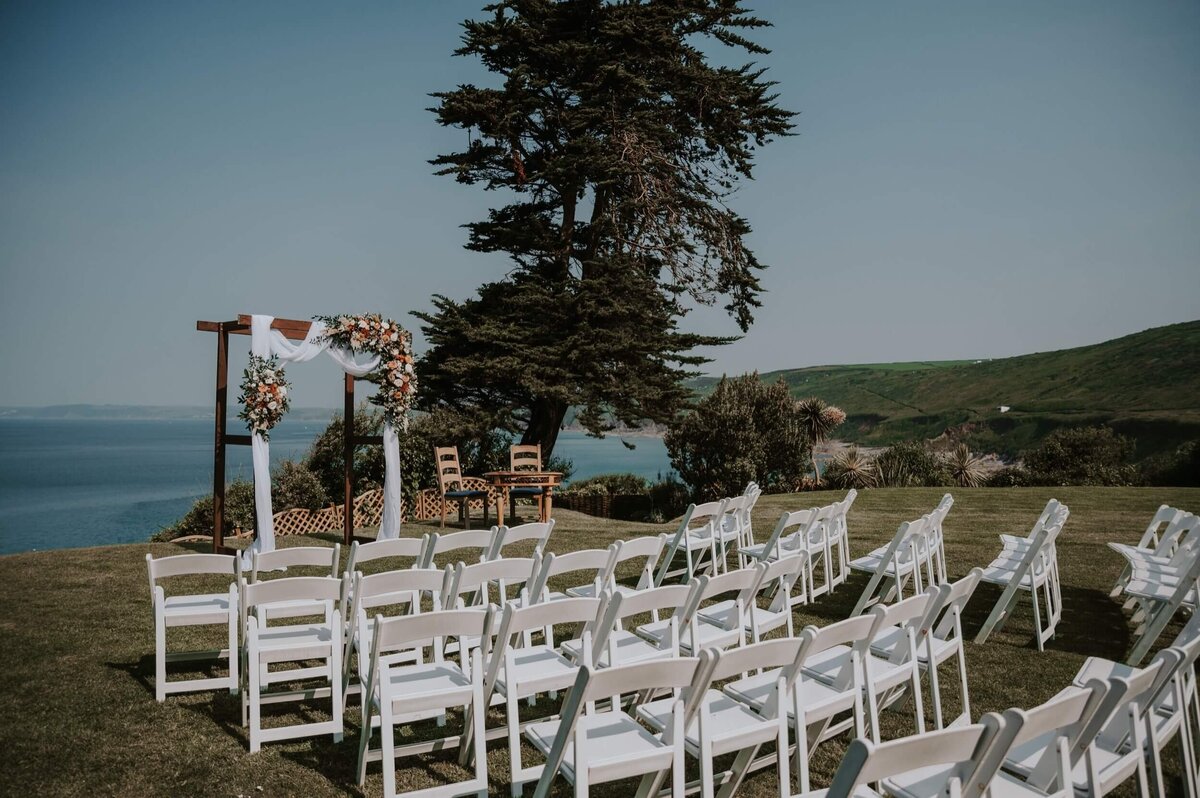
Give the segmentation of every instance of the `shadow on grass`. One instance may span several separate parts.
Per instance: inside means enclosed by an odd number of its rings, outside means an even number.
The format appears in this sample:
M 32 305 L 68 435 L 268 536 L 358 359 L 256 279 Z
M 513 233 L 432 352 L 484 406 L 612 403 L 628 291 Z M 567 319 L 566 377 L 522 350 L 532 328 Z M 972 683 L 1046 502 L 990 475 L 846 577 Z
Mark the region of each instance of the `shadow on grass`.
M 1067 652 L 1086 657 L 1095 656 L 1117 661 L 1123 660 L 1132 640 L 1130 623 L 1120 605 L 1101 590 L 1076 587 L 1064 584 L 1062 588 L 1063 612 L 1052 639 L 1046 642 L 1046 649 Z M 1003 589 L 997 585 L 981 583 L 966 608 L 962 620 L 964 635 L 968 640 L 974 640 L 1001 596 Z M 1032 602 L 1027 592 L 1022 591 L 1002 630 L 989 636 L 989 643 L 1000 634 L 1015 642 L 1025 637 L 1024 647 L 1036 650 Z

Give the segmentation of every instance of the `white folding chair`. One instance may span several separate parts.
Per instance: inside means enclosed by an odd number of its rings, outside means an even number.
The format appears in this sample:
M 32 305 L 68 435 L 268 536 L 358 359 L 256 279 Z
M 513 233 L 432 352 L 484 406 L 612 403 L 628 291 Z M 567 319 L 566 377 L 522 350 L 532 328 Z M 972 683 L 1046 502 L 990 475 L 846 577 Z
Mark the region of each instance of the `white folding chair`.
M 872 738 L 877 743 L 880 738 L 880 712 L 907 696 L 912 697 L 916 734 L 925 732 L 923 704 L 920 686 L 919 647 L 923 642 L 931 618 L 939 614 L 948 590 L 932 586 L 924 592 L 890 605 L 879 605 L 879 621 L 865 647 L 859 642 L 854 647 L 844 644 L 830 647 L 818 655 L 809 658 L 804 667 L 807 674 L 828 684 L 833 684 L 844 669 L 854 650 L 858 650 L 864 673 L 865 700 Z
M 654 574 L 668 539 L 667 535 L 661 534 L 657 536 L 646 536 L 618 542 L 616 553 L 609 576 L 609 589 L 614 592 L 627 593 L 648 589 L 654 586 Z M 630 563 L 636 567 L 637 580 L 631 586 L 617 582 L 618 570 L 628 571 L 629 567 L 622 568 L 626 563 Z M 568 588 L 567 593 L 571 595 L 583 596 L 594 595 L 595 584 Z
M 428 533 L 418 538 L 412 537 L 405 537 L 361 543 L 354 540 L 349 550 L 344 574 L 352 577 L 356 571 L 365 571 L 362 566 L 369 562 L 378 563 L 382 560 L 388 560 L 386 568 L 375 570 L 396 570 L 420 567 L 425 558 L 426 550 L 431 537 Z
M 701 577 L 701 589 L 692 611 L 694 616 L 685 623 L 687 633 L 680 636 L 680 652 L 685 655 L 698 655 L 701 649 L 710 648 L 719 649 L 744 645 L 750 620 L 750 610 L 767 565 L 760 563 L 756 567 L 736 570 L 709 577 Z M 670 634 L 670 619 L 641 624 L 635 632 L 648 641 L 661 645 Z M 699 605 L 706 601 L 719 601 L 733 601 L 733 610 L 716 621 L 697 612 Z
M 860 738 L 852 740 L 828 789 L 808 795 L 824 798 L 876 798 L 880 795 L 903 796 L 907 798 L 936 798 L 943 795 L 952 798 L 978 798 L 986 794 L 998 767 L 999 759 L 994 753 L 997 748 L 1007 748 L 1008 742 L 1004 721 L 994 713 L 981 717 L 980 722 L 879 743 Z M 878 783 L 881 788 L 878 792 L 870 787 L 870 783 Z
M 924 516 L 913 521 L 902 523 L 888 544 L 850 562 L 850 569 L 871 575 L 851 615 L 858 615 L 877 602 L 886 604 L 896 599 L 904 599 L 904 586 L 913 581 L 913 595 L 922 592 L 925 586 L 922 574 L 922 558 L 929 558 L 932 550 L 925 540 L 930 516 Z
M 789 717 L 797 738 L 796 766 L 797 778 L 802 793 L 811 790 L 809 758 L 820 743 L 837 736 L 849 728 L 854 728 L 854 736 L 861 737 L 867 733 L 863 699 L 866 691 L 862 662 L 873 634 L 882 620 L 882 608 L 875 608 L 868 613 L 820 628 L 806 627 L 805 632 L 811 632 L 811 640 L 798 664 L 802 672 L 794 683 Z M 722 689 L 728 695 L 761 713 L 775 691 L 779 674 L 775 669 L 727 683 Z M 812 677 L 803 669 L 807 663 L 814 662 L 828 649 L 848 644 L 853 649 L 841 671 L 829 682 Z
M 331 733 L 335 742 L 340 742 L 343 731 L 342 663 L 344 622 L 340 600 L 343 594 L 342 579 L 330 577 L 285 577 L 241 586 L 241 618 L 245 632 L 247 688 L 243 693 L 243 721 L 249 725 L 249 748 L 252 753 L 259 751 L 262 743 Z M 262 705 L 326 697 L 331 697 L 331 720 L 263 728 L 261 721 Z M 272 626 L 267 621 L 267 613 L 279 617 L 274 608 L 323 606 L 323 620 Z M 271 685 L 309 680 L 327 682 L 328 686 L 272 692 Z M 309 664 L 319 659 L 320 665 Z M 290 663 L 290 668 L 278 668 Z
M 608 593 L 601 593 L 599 598 L 570 598 L 522 607 L 510 604 L 504 608 L 493 650 L 488 661 L 484 684 L 484 704 L 491 705 L 493 695 L 499 695 L 505 703 L 506 723 L 511 771 L 511 791 L 513 796 L 521 796 L 523 785 L 541 776 L 542 765 L 524 766 L 521 754 L 521 730 L 523 726 L 519 716 L 519 703 L 522 698 L 531 702 L 540 694 L 555 694 L 572 686 L 581 665 L 591 666 L 592 639 L 601 621 L 608 599 Z M 554 633 L 560 629 L 571 635 L 565 639 L 576 640 L 584 658 L 582 662 L 571 659 L 559 650 L 563 637 Z M 543 633 L 542 642 L 522 644 L 537 630 Z
M 806 601 L 816 598 L 813 592 L 815 588 L 812 559 L 808 543 L 810 530 L 816 525 L 819 508 L 807 509 L 783 513 L 765 542 L 761 544 L 753 544 L 739 549 L 739 556 L 744 556 L 747 562 L 770 562 L 799 555 L 805 557 L 805 572 L 801 575 L 802 593 Z
M 1051 500 L 1055 505 L 1043 522 L 1039 522 L 1030 538 L 1011 538 L 1004 541 L 1005 550 L 982 571 L 981 580 L 1004 587 L 995 607 L 975 638 L 978 643 L 985 642 L 991 632 L 1000 630 L 1011 616 L 1019 598 L 1020 591 L 1028 592 L 1032 600 L 1036 642 L 1039 651 L 1044 650 L 1044 643 L 1053 637 L 1062 611 L 1061 587 L 1058 575 L 1056 540 L 1069 516 L 1067 507 Z M 1042 618 L 1043 602 L 1046 618 Z
M 537 576 L 541 568 L 541 556 L 535 552 L 533 557 L 489 560 L 468 565 L 460 561 L 453 569 L 453 576 L 443 599 L 443 606 L 448 609 L 479 605 L 486 606 L 493 603 L 501 607 L 510 601 L 518 599 L 528 583 Z
M 668 578 L 681 577 L 684 583 L 700 573 L 703 565 L 704 570 L 715 573 L 718 566 L 719 548 L 717 527 L 724 514 L 724 500 L 697 505 L 693 504 L 688 507 L 676 532 L 670 541 L 666 555 L 662 558 L 654 582 L 655 587 L 660 587 Z M 682 554 L 685 563 L 684 567 L 671 569 L 676 559 Z
M 940 587 L 941 598 L 930 607 L 931 611 L 917 632 L 917 651 L 919 668 L 929 676 L 936 729 L 945 727 L 938 668 L 952 657 L 957 659 L 962 710 L 954 722 L 968 722 L 971 716 L 961 615 L 979 583 L 982 571 L 977 567 L 960 580 Z M 896 646 L 904 643 L 903 630 L 892 628 L 880 632 L 872 642 L 872 652 L 885 657 L 890 656 Z
M 1145 752 L 1152 765 L 1150 776 L 1154 778 L 1156 795 L 1163 796 L 1161 750 L 1178 734 L 1184 784 L 1189 796 L 1194 795 L 1196 788 L 1196 767 L 1195 730 L 1192 723 L 1195 697 L 1195 664 L 1200 652 L 1200 616 L 1193 616 L 1171 645 L 1162 652 L 1164 661 L 1151 694 L 1140 702 L 1146 731 Z M 1081 685 L 1092 679 L 1108 679 L 1117 677 L 1128 680 L 1141 673 L 1141 669 L 1098 657 L 1089 657 L 1074 677 L 1073 684 Z M 1127 735 L 1119 738 L 1113 738 L 1122 748 L 1128 744 Z M 1113 753 L 1121 753 L 1115 745 Z
M 807 603 L 805 576 L 808 560 L 807 552 L 782 559 L 775 560 L 763 565 L 765 569 L 759 584 L 757 596 L 746 606 L 742 606 L 735 597 L 700 607 L 697 611 L 699 618 L 724 627 L 733 622 L 739 613 L 744 615 L 745 631 L 749 633 L 751 642 L 757 643 L 767 634 L 781 627 L 785 628 L 787 638 L 794 635 L 793 606 Z M 768 593 L 769 604 L 763 608 L 759 599 Z
M 918 541 L 918 562 L 926 569 L 922 581 L 925 587 L 944 584 L 948 581 L 947 576 L 944 537 L 944 522 L 955 501 L 950 493 L 946 493 L 935 508 L 928 514 L 924 534 Z
M 239 577 L 239 561 L 234 555 L 192 554 L 153 558 L 148 552 L 146 556 L 155 627 L 155 698 L 160 703 L 169 694 L 226 688 L 235 695 L 239 688 L 238 659 L 238 594 L 236 583 Z M 167 652 L 167 628 L 207 625 L 227 627 L 227 648 L 213 650 Z M 229 581 L 222 592 L 167 595 L 159 580 L 176 577 L 206 575 L 228 577 Z M 168 681 L 166 669 L 167 662 L 228 660 L 228 676 Z
M 1134 622 L 1140 622 L 1135 630 L 1135 642 L 1128 660 L 1129 665 L 1138 665 L 1180 608 L 1186 607 L 1194 611 L 1197 606 L 1197 594 L 1200 589 L 1200 545 L 1188 546 L 1186 540 L 1172 559 L 1172 565 L 1166 569 L 1150 569 L 1134 568 L 1124 590 L 1126 595 L 1139 600 Z M 1200 535 L 1195 538 L 1200 544 Z
M 356 572 L 372 573 L 384 570 L 394 570 L 420 568 L 425 559 L 426 547 L 430 541 L 430 535 L 426 534 L 419 538 L 399 538 L 362 543 L 355 541 L 351 544 L 343 574 L 346 579 L 345 584 L 349 591 L 353 591 L 356 582 L 355 577 Z M 352 595 L 343 596 L 343 606 L 349 607 L 352 603 Z M 375 563 L 369 572 L 363 568 L 367 563 Z M 353 623 L 353 613 L 347 619 L 348 623 Z M 397 596 L 397 603 L 404 600 Z
M 753 481 L 748 483 L 742 495 L 745 499 L 738 519 L 739 537 L 736 543 L 740 567 L 744 567 L 751 563 L 749 559 L 742 553 L 742 549 L 755 545 L 755 540 L 752 521 L 753 510 L 762 493 L 761 488 Z
M 613 574 L 619 549 L 623 543 L 619 541 L 612 544 L 606 549 L 584 549 L 563 554 L 549 553 L 543 559 L 541 568 L 536 578 L 529 583 L 530 602 L 551 601 L 572 597 L 595 597 L 604 591 L 613 589 Z M 549 580 L 556 577 L 561 580 L 568 574 L 574 575 L 571 580 L 577 582 L 561 591 L 553 590 L 549 585 Z M 591 577 L 590 581 L 578 582 L 578 574 L 586 574 Z
M 536 552 L 544 557 L 546 552 L 545 547 L 554 529 L 555 521 L 551 519 L 546 522 L 533 522 L 511 527 L 504 526 L 497 528 L 492 551 L 488 555 L 488 559 L 496 559 L 504 556 L 503 552 L 506 547 L 525 542 L 532 541 Z
M 710 651 L 715 660 L 710 680 L 714 683 L 733 678 L 754 669 L 771 668 L 774 679 L 761 707 L 756 710 L 717 689 L 710 688 L 688 693 L 685 715 L 689 720 L 684 741 L 686 752 L 699 761 L 701 768 L 701 796 L 712 796 L 720 782 L 722 798 L 733 795 L 749 771 L 775 760 L 782 798 L 790 794 L 788 710 L 794 684 L 800 673 L 798 662 L 803 659 L 802 649 L 811 643 L 813 632 L 807 629 L 799 638 L 782 638 L 749 645 L 743 648 L 724 652 Z M 662 732 L 671 719 L 672 699 L 662 699 L 639 706 L 637 716 L 657 731 Z M 714 771 L 714 758 L 738 752 L 731 769 L 722 774 L 719 782 Z M 755 758 L 761 745 L 775 742 L 776 756 L 760 759 Z
M 260 582 L 272 572 L 279 571 L 289 578 L 305 575 L 326 576 L 337 579 L 343 575 L 339 570 L 340 544 L 335 543 L 332 548 L 320 546 L 288 547 L 265 552 L 251 551 L 251 570 L 247 577 L 247 583 L 252 584 Z M 302 600 L 294 600 L 259 608 L 260 617 L 293 618 L 319 614 L 323 611 L 323 606 Z M 296 569 L 312 569 L 301 573 L 297 573 Z
M 628 594 L 615 594 L 609 601 L 602 621 L 595 635 L 590 660 L 596 667 L 603 668 L 661 659 L 680 657 L 680 639 L 688 630 L 706 578 L 700 577 L 685 585 L 671 585 Z M 625 620 L 639 615 L 668 613 L 666 632 L 657 643 L 623 628 Z M 560 648 L 576 662 L 582 662 L 584 655 L 579 641 L 565 641 Z
M 433 612 L 442 610 L 442 597 L 448 590 L 453 577 L 453 570 L 448 566 L 443 570 L 415 568 L 365 575 L 356 572 L 343 659 L 343 692 L 348 694 L 366 682 L 374 626 L 371 618 L 383 615 L 379 610 L 394 606 L 404 611 L 393 615 L 413 615 L 422 613 L 421 596 L 430 595 Z M 352 685 L 350 677 L 353 662 L 359 685 Z M 410 652 L 414 661 L 420 661 L 420 649 Z
M 433 533 L 430 537 L 422 567 L 440 567 L 445 564 L 460 561 L 469 563 L 487 560 L 496 545 L 496 539 L 499 533 L 498 528 L 493 527 L 489 529 L 467 530 L 445 534 Z M 446 554 L 454 555 L 447 558 L 441 557 Z
M 639 798 L 649 798 L 658 782 L 657 774 L 669 770 L 672 775 L 672 795 L 682 798 L 685 790 L 684 703 L 681 691 L 698 680 L 705 681 L 704 669 L 711 669 L 711 659 L 677 658 L 601 669 L 581 667 L 575 682 L 565 700 L 560 718 L 530 725 L 525 730 L 525 738 L 547 759 L 534 794 L 536 798 L 547 798 L 556 777 L 560 774 L 573 785 L 575 796 L 588 796 L 591 785 L 642 776 Z M 671 719 L 664 732 L 652 734 L 620 706 L 619 695 L 654 693 L 668 689 L 675 693 Z M 608 711 L 597 711 L 598 703 L 611 697 Z
M 465 781 L 404 794 L 415 796 L 455 796 L 467 793 L 486 794 L 488 788 L 483 677 L 493 610 L 482 609 L 446 610 L 405 617 L 376 618 L 368 680 L 364 688 L 357 778 L 360 786 L 365 782 L 368 761 L 382 761 L 384 796 L 396 796 L 396 759 L 464 745 L 472 746 L 474 775 Z M 464 709 L 464 733 L 398 746 L 395 741 L 395 726 L 444 717 L 448 708 Z M 395 662 L 389 653 L 406 652 L 415 647 L 431 647 L 431 658 L 415 663 Z M 446 658 L 445 642 L 449 638 L 458 638 L 459 662 Z M 471 648 L 460 643 L 468 638 L 485 641 L 483 648 Z M 380 749 L 371 749 L 370 742 L 377 728 L 381 739 Z
M 1002 761 L 993 781 L 994 794 L 1032 797 L 1075 798 L 1071 772 L 1090 754 L 1093 742 L 1104 719 L 1106 704 L 1111 703 L 1113 682 L 1093 680 L 1083 687 L 1070 686 L 1039 706 L 1030 709 L 1010 708 L 1002 716 L 1012 738 L 1008 750 L 992 752 Z
M 838 565 L 837 572 L 837 583 L 843 582 L 849 575 L 849 547 L 848 514 L 857 496 L 856 489 L 850 489 L 842 501 L 836 503 L 830 523 L 831 527 L 829 534 L 832 548 L 836 549 Z
M 1132 545 L 1109 541 L 1109 547 L 1127 560 L 1126 566 L 1110 592 L 1110 596 L 1115 598 L 1120 595 L 1131 574 L 1131 567 L 1136 562 L 1143 562 L 1148 558 L 1152 560 L 1169 558 L 1178 542 L 1178 536 L 1181 531 L 1180 522 L 1186 514 L 1178 509 L 1164 504 L 1159 507 L 1141 536 L 1138 543 Z
M 719 561 L 722 569 L 728 568 L 728 556 L 730 551 L 738 551 L 745 540 L 744 527 L 750 514 L 748 508 L 755 497 L 747 492 L 739 495 L 725 499 L 722 517 L 715 526 Z M 746 567 L 745 557 L 738 552 L 738 567 Z

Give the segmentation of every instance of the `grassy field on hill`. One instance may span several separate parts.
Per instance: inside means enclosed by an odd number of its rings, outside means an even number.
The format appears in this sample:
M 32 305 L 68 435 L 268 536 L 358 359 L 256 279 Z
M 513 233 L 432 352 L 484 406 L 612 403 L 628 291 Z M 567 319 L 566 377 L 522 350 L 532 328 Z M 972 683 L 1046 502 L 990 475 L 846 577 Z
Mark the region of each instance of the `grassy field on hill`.
M 1031 446 L 1058 426 L 1107 424 L 1138 440 L 1138 457 L 1174 447 L 1185 440 L 1200 437 L 1200 320 L 1157 328 L 1091 346 L 984 361 L 942 361 L 825 366 L 762 373 L 763 381 L 784 380 L 797 398 L 816 395 L 848 412 L 848 419 L 837 436 L 868 444 L 885 444 L 913 438 L 936 438 L 948 429 L 978 450 L 1012 455 Z M 716 381 L 706 377 L 694 383 L 703 393 Z M 1012 408 L 1001 414 L 1000 405 Z
M 349 707 L 345 740 L 336 746 L 328 737 L 266 745 L 261 753 L 249 754 L 237 699 L 222 693 L 172 696 L 163 705 L 153 701 L 152 618 L 144 561 L 146 551 L 159 557 L 184 551 L 172 544 L 144 544 L 0 556 L 0 584 L 6 611 L 0 626 L 0 662 L 8 685 L 0 696 L 0 743 L 7 757 L 0 774 L 0 795 L 314 796 L 360 794 L 353 777 L 358 738 L 357 705 Z M 1057 636 L 1041 654 L 1032 643 L 1028 605 L 1024 603 L 1003 633 L 967 648 L 973 714 L 1037 704 L 1066 686 L 1087 655 L 1122 659 L 1130 647 L 1130 626 L 1118 603 L 1106 595 L 1123 562 L 1104 545 L 1110 540 L 1135 541 L 1160 503 L 1200 509 L 1200 489 L 959 489 L 946 525 L 948 567 L 953 578 L 989 561 L 999 549 L 998 532 L 1025 534 L 1049 496 L 1065 501 L 1073 512 L 1059 543 L 1065 612 Z M 853 557 L 887 541 L 899 523 L 931 510 L 943 492 L 935 489 L 882 489 L 862 492 L 849 517 Z M 669 529 L 664 526 L 605 521 L 561 510 L 550 549 L 561 552 Z M 800 624 L 826 624 L 847 617 L 866 580 L 857 577 L 796 615 Z M 764 495 L 753 520 L 761 540 L 781 512 L 841 498 L 841 493 Z M 433 756 L 400 764 L 401 789 L 431 786 L 444 775 L 458 773 L 451 757 Z M 965 616 L 966 632 L 973 637 L 1000 592 L 986 585 L 978 591 Z M 816 786 L 824 786 L 840 759 L 844 742 L 835 740 L 816 751 Z M 507 756 L 501 744 L 489 750 L 492 794 L 507 795 Z M 751 778 L 740 795 L 777 795 L 774 773 L 764 770 Z M 1177 750 L 1174 743 L 1165 753 L 1172 795 L 1182 795 Z M 910 733 L 911 712 L 885 715 L 887 736 Z M 369 773 L 365 795 L 381 795 L 381 774 L 376 766 Z M 283 539 L 282 545 L 332 545 L 332 537 Z M 946 686 L 949 715 L 959 712 L 956 687 Z M 629 785 L 618 783 L 595 794 L 623 795 Z M 314 720 L 322 716 L 322 703 L 302 710 Z

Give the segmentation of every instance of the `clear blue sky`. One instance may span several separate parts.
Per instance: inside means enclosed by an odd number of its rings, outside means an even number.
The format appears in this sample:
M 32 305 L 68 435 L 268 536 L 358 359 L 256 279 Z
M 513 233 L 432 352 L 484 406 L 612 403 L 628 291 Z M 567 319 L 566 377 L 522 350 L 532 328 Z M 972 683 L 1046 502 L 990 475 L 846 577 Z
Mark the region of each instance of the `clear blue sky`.
M 214 338 L 194 331 L 194 321 L 257 311 L 304 319 L 315 313 L 381 311 L 407 323 L 433 292 L 462 297 L 507 269 L 505 259 L 465 252 L 462 223 L 479 218 L 492 198 L 432 174 L 427 159 L 464 143 L 464 135 L 435 125 L 427 93 L 486 78 L 477 62 L 452 56 L 461 19 L 477 14 L 483 2 L 71 2 L 35 0 L 0 7 L 0 405 L 69 403 L 203 404 L 211 396 Z M 775 27 L 758 35 L 785 107 L 800 111 L 798 134 L 762 151 L 757 181 L 742 188 L 733 205 L 754 224 L 753 246 L 769 268 L 759 320 L 745 340 L 714 352 L 716 373 L 843 362 L 992 357 L 1080 345 L 1200 315 L 1200 2 L 946 2 L 751 2 Z M 340 388 L 336 368 L 324 360 L 292 368 L 297 405 L 334 405 Z M 735 326 L 718 312 L 702 309 L 684 323 L 703 332 L 732 333 Z

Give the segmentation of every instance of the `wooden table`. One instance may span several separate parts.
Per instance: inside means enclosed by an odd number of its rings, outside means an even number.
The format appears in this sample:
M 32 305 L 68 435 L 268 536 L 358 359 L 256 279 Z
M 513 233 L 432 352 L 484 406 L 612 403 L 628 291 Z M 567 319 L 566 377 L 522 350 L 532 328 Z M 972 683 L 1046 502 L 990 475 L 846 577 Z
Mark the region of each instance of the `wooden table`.
M 504 509 L 508 503 L 510 490 L 515 487 L 532 487 L 541 488 L 543 492 L 543 500 L 541 504 L 541 522 L 546 523 L 550 517 L 553 489 L 561 484 L 564 475 L 558 472 L 506 471 L 495 471 L 482 474 L 483 478 L 489 481 L 492 486 L 500 491 L 501 496 L 497 508 L 497 526 L 504 524 Z

